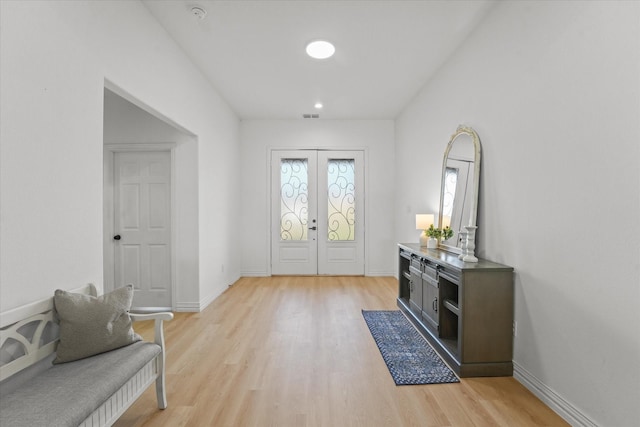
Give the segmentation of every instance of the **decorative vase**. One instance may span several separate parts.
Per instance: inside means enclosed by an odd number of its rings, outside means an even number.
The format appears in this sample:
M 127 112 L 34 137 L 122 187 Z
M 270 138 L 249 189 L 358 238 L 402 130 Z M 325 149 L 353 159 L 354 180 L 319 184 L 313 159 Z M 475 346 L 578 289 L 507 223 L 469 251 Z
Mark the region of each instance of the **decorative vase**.
M 438 242 L 436 238 L 430 237 L 427 242 L 427 248 L 430 249 L 436 249 L 438 246 Z
M 420 237 L 420 247 L 428 247 L 428 240 L 429 240 L 428 236 L 424 233 L 422 233 Z

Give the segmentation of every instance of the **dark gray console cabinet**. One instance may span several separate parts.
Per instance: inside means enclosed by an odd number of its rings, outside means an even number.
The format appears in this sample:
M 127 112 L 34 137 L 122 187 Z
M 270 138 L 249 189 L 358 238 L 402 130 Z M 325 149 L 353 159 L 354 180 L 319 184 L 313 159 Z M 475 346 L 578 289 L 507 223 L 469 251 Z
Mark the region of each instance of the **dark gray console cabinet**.
M 439 354 L 454 370 L 461 377 L 488 376 L 510 376 L 513 372 L 512 358 L 513 350 L 513 268 L 481 259 L 476 263 L 465 263 L 458 259 L 458 255 L 437 249 L 425 249 L 416 244 L 399 244 L 399 287 L 398 306 L 424 335 Z

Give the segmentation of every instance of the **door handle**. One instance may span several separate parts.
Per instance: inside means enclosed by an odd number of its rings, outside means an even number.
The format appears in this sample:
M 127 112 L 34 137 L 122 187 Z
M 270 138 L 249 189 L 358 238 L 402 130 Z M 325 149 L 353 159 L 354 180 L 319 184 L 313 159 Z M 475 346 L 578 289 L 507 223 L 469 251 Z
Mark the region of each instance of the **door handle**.
M 115 240 L 121 240 L 121 236 L 120 235 L 116 235 L 112 238 Z
M 315 226 L 311 227 L 309 227 L 309 230 L 315 230 L 318 228 Z

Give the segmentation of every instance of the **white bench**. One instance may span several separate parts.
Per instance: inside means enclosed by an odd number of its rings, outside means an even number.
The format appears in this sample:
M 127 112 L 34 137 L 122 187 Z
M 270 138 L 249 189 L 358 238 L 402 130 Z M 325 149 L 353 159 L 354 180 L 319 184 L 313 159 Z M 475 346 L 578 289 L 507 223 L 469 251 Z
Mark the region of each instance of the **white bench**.
M 163 409 L 167 407 L 164 372 L 165 356 L 163 329 L 163 321 L 173 319 L 173 313 L 130 314 L 132 321 L 155 320 L 155 334 L 154 343 L 141 341 L 111 351 L 68 363 L 52 364 L 59 335 L 53 297 L 0 313 L 0 425 L 4 427 L 35 426 L 111 426 L 155 380 L 158 408 Z M 97 296 L 96 288 L 90 284 L 71 292 Z

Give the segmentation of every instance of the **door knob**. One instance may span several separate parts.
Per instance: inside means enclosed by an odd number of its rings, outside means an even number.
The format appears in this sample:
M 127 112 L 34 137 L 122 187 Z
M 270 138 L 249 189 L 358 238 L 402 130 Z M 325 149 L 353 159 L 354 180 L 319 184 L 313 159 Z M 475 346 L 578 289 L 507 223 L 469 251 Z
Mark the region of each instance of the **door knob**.
M 116 235 L 112 238 L 115 240 L 121 240 L 121 236 L 120 235 Z
M 315 226 L 311 227 L 309 227 L 309 230 L 315 230 L 318 228 Z

